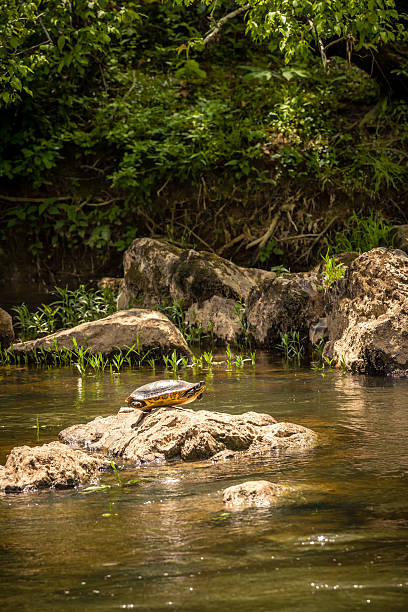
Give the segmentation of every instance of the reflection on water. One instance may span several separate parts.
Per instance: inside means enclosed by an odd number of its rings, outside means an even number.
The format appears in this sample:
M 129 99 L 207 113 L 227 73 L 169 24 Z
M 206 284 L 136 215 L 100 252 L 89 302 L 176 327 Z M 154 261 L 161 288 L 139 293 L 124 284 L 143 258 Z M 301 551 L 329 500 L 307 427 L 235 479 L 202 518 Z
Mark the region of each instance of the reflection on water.
M 243 612 L 281 610 L 405 610 L 408 604 L 408 429 L 407 408 L 408 382 L 328 374 L 324 377 L 312 371 L 287 369 L 265 361 L 253 371 L 250 366 L 240 374 L 215 371 L 207 377 L 207 391 L 202 401 L 190 406 L 238 414 L 252 409 L 311 427 L 321 434 L 320 448 L 292 456 L 280 455 L 219 464 L 204 462 L 144 468 L 125 473 L 123 478 L 141 478 L 141 486 L 122 489 L 116 486 L 106 491 L 88 495 L 72 491 L 0 496 L 0 522 L 1 602 L 3 610 L 110 610 L 117 609 L 205 611 L 228 610 Z M 63 427 L 116 412 L 130 392 L 139 385 L 163 377 L 163 373 L 124 372 L 119 376 L 90 376 L 82 379 L 68 370 L 38 371 L 4 367 L 0 372 L 0 442 L 1 464 L 13 445 L 36 444 L 36 417 L 40 425 L 40 443 L 52 441 Z M 292 486 L 294 492 L 278 507 L 227 511 L 222 502 L 222 489 L 248 479 L 267 479 Z M 193 373 L 183 373 L 183 378 L 194 379 Z M 103 477 L 115 486 L 113 475 Z

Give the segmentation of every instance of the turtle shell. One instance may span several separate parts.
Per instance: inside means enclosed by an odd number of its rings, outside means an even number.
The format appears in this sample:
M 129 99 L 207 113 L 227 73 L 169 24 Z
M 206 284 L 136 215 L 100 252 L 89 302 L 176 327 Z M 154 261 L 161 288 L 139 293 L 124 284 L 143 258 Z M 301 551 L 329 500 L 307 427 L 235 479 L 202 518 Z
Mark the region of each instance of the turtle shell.
M 189 403 L 200 398 L 205 389 L 205 382 L 201 381 L 198 383 L 192 383 L 181 380 L 160 380 L 142 386 L 134 390 L 126 400 L 129 405 L 140 409 L 145 410 L 158 406 L 169 406 L 179 404 Z

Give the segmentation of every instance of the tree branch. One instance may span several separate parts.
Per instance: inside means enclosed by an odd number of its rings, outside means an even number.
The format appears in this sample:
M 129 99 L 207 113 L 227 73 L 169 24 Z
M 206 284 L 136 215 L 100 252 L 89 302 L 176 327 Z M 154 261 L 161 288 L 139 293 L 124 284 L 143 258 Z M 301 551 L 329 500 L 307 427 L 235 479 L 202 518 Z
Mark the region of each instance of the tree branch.
M 207 33 L 203 41 L 204 46 L 208 45 L 217 35 L 225 24 L 226 23 L 237 16 L 246 11 L 250 8 L 250 4 L 247 4 L 227 14 L 223 17 L 217 22 L 215 24 Z M 213 20 L 213 13 L 215 6 L 210 16 L 211 20 Z

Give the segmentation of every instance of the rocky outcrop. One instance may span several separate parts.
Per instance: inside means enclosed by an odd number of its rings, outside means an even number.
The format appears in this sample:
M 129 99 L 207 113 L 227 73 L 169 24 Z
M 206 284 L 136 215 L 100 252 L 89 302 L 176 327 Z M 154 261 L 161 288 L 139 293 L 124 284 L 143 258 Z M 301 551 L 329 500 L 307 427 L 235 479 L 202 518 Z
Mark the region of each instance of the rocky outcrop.
M 321 274 L 310 273 L 309 275 L 301 274 L 285 274 L 273 280 L 266 280 L 251 290 L 247 302 L 246 312 L 248 331 L 253 342 L 256 346 L 273 349 L 280 340 L 280 334 L 293 330 L 299 332 L 302 338 L 308 338 L 310 326 L 324 316 L 325 306 L 325 298 L 324 281 Z
M 89 423 L 71 426 L 60 433 L 60 439 L 65 443 L 97 453 L 108 454 L 137 465 L 148 462 L 162 462 L 178 459 L 186 461 L 207 459 L 227 450 L 231 450 L 249 454 L 270 453 L 274 451 L 294 451 L 311 447 L 316 443 L 317 437 L 314 432 L 302 426 L 283 422 L 279 423 L 271 416 L 254 412 L 235 415 L 207 411 L 172 408 L 159 408 L 147 413 L 130 408 L 122 408 L 117 415 L 106 417 L 99 417 Z
M 110 289 L 114 294 L 118 294 L 122 289 L 124 285 L 124 279 L 116 277 L 102 277 L 97 283 L 98 289 L 102 290 L 106 289 Z
M 14 338 L 14 332 L 12 322 L 12 317 L 4 310 L 0 307 L 0 347 L 9 347 L 12 342 L 13 342 Z
M 408 252 L 408 223 L 403 225 L 398 225 L 394 227 L 394 233 L 395 231 L 393 245 L 398 249 Z
M 204 334 L 216 344 L 220 344 L 224 345 L 231 343 L 235 340 L 240 340 L 243 335 L 243 328 L 240 317 L 237 313 L 236 308 L 236 303 L 234 300 L 217 296 L 215 296 L 210 299 L 205 301 L 201 305 L 197 303 L 193 304 L 188 310 L 186 314 L 186 322 L 204 329 Z
M 329 338 L 324 351 L 325 356 L 340 361 L 351 371 L 365 374 L 396 375 L 408 375 L 408 255 L 404 251 L 382 248 L 376 248 L 358 257 L 349 267 L 344 278 L 337 281 L 332 287 L 330 299 L 328 321 Z
M 268 506 L 276 504 L 284 496 L 291 492 L 291 488 L 284 485 L 281 485 L 264 480 L 258 480 L 256 481 L 247 481 L 243 483 L 229 487 L 223 491 L 223 501 L 229 506 Z
M 98 470 L 109 467 L 109 463 L 106 459 L 99 457 L 93 457 L 80 450 L 75 450 L 59 442 L 53 442 L 41 446 L 31 447 L 27 446 L 15 447 L 8 456 L 5 466 L 0 466 L 0 490 L 7 493 L 27 491 L 48 488 L 68 488 L 96 478 L 98 474 Z
M 124 287 L 118 300 L 118 308 L 126 308 L 130 305 L 139 305 L 149 307 L 166 302 L 182 300 L 185 308 L 197 303 L 200 307 L 205 301 L 217 296 L 233 300 L 246 299 L 251 289 L 262 280 L 275 278 L 275 273 L 262 270 L 243 268 L 213 253 L 179 249 L 163 240 L 148 238 L 135 239 L 124 255 Z
M 28 351 L 41 348 L 48 349 L 54 349 L 56 341 L 59 348 L 73 349 L 74 345 L 74 337 L 79 346 L 88 346 L 92 353 L 110 354 L 118 348 L 125 350 L 135 344 L 139 343 L 140 351 L 155 350 L 161 354 L 170 352 L 175 349 L 178 353 L 190 356 L 191 352 L 179 330 L 175 326 L 165 315 L 157 311 L 152 311 L 141 309 L 134 309 L 115 313 L 105 318 L 90 322 L 83 323 L 73 328 L 65 330 L 34 340 L 14 345 L 14 351 Z

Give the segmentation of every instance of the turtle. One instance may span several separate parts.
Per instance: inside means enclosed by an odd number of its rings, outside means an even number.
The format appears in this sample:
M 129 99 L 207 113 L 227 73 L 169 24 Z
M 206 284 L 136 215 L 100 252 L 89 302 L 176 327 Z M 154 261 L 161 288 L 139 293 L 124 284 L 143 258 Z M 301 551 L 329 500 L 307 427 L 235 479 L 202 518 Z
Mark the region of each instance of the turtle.
M 181 380 L 160 380 L 144 385 L 134 390 L 126 400 L 127 404 L 132 407 L 144 411 L 148 411 L 156 407 L 171 406 L 190 403 L 196 399 L 201 399 L 205 388 L 205 382 L 192 383 Z

